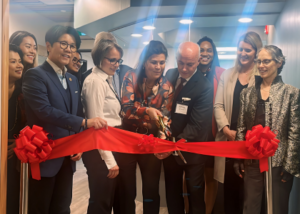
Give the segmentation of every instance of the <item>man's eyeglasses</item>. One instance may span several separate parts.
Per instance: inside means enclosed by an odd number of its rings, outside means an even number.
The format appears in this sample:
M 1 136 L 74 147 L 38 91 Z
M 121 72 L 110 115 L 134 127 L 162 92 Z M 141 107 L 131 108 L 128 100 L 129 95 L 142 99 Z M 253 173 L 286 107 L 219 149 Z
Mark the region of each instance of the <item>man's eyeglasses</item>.
M 263 65 L 267 65 L 272 61 L 274 60 L 272 59 L 266 59 L 264 60 L 255 60 L 255 62 L 257 65 L 258 67 L 262 62 Z
M 81 59 L 77 59 L 75 56 L 72 61 L 73 63 L 80 64 L 82 67 L 83 63 L 83 60 Z
M 103 57 L 106 59 L 110 62 L 111 65 L 116 65 L 118 62 L 120 66 L 121 63 L 122 65 L 123 60 L 121 59 L 117 60 L 116 58 L 109 59 L 111 58 Z
M 63 41 L 58 41 L 56 42 L 60 43 L 60 47 L 65 50 L 66 49 L 67 49 L 69 45 L 70 47 L 70 51 L 74 53 L 74 51 L 75 53 L 77 49 L 75 44 L 68 44 L 67 42 Z

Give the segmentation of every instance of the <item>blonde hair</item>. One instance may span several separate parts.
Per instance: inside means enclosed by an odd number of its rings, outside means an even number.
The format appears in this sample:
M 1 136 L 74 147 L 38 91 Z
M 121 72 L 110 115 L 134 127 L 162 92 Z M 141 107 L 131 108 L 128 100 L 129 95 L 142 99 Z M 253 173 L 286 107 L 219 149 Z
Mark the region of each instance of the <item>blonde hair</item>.
M 263 46 L 262 41 L 260 37 L 257 33 L 250 31 L 240 37 L 238 43 L 237 42 L 237 46 L 239 49 L 239 45 L 241 41 L 246 42 L 244 43 L 250 44 L 255 51 L 255 56 L 256 58 L 257 53 Z M 235 72 L 240 72 L 241 70 L 241 65 L 239 60 L 238 57 L 237 57 L 235 61 L 235 65 L 233 68 Z M 249 79 L 254 75 L 258 74 L 257 70 L 257 66 L 255 65 L 254 64 L 251 75 L 250 74 Z

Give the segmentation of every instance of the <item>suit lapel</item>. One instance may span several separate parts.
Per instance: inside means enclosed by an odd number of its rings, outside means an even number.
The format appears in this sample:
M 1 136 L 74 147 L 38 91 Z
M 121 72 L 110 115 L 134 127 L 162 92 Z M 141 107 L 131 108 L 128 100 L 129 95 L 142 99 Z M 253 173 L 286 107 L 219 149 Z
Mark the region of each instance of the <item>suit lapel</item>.
M 66 74 L 67 85 L 68 85 L 71 97 L 72 109 L 71 107 L 72 111 L 71 114 L 75 114 L 76 116 L 77 112 L 76 113 L 77 109 L 77 108 L 74 107 L 78 106 L 78 97 L 77 99 L 78 95 L 79 91 L 78 91 L 78 87 L 76 87 L 76 82 L 75 80 L 77 79 L 72 78 L 68 72 Z M 77 93 L 74 92 L 76 92 L 77 90 Z
M 66 106 L 68 110 L 69 113 L 70 111 L 70 104 L 69 104 L 65 89 L 63 88 L 62 84 L 59 79 L 56 73 L 47 61 L 43 65 L 44 69 L 47 71 L 46 73 L 52 81 L 57 88 L 60 93 L 62 96 Z

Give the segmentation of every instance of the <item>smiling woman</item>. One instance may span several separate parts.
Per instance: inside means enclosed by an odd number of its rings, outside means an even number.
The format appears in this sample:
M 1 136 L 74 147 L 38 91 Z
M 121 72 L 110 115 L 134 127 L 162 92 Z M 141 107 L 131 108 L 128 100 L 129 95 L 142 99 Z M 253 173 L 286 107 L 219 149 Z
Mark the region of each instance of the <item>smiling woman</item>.
M 24 71 L 25 73 L 28 69 L 38 66 L 37 43 L 36 37 L 32 34 L 26 31 L 16 31 L 11 35 L 10 40 L 9 39 L 10 44 L 14 44 L 19 47 L 22 51 L 23 53 L 23 57 Z

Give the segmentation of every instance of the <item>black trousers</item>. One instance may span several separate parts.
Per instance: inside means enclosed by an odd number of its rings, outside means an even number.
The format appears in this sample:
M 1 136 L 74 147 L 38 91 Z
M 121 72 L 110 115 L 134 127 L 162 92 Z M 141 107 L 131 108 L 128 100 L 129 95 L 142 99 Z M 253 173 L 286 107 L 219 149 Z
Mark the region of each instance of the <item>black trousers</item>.
M 87 170 L 89 186 L 90 195 L 88 209 L 86 214 L 111 214 L 113 205 L 116 185 L 116 178 L 112 179 L 107 177 L 109 171 L 105 163 L 102 159 L 100 154 L 98 150 L 91 150 L 93 151 L 84 152 L 82 156 L 83 162 Z
M 70 214 L 70 206 L 72 198 L 73 174 L 70 157 L 66 157 L 59 172 L 53 177 L 42 177 L 41 180 L 35 180 L 31 178 L 29 180 L 29 194 L 28 209 L 28 213 L 33 214 Z
M 260 173 L 259 164 L 245 165 L 244 188 L 245 193 L 244 200 L 244 209 L 243 214 L 261 214 L 261 207 L 265 198 L 263 197 L 263 193 L 265 190 L 264 173 Z M 284 183 L 281 181 L 281 177 L 282 167 L 272 167 L 272 179 L 273 201 L 273 214 L 288 214 L 289 198 L 293 183 L 293 179 Z
M 171 155 L 163 161 L 164 167 L 165 177 L 166 197 L 168 209 L 169 214 L 185 214 L 184 208 L 183 191 L 183 172 L 185 172 L 186 176 L 187 190 L 188 194 L 189 206 L 190 214 L 205 214 L 204 189 L 204 163 L 202 163 L 191 165 L 181 165 L 177 164 L 175 158 Z
M 116 153 L 116 159 L 119 165 L 120 171 L 118 181 L 118 199 L 120 208 L 119 211 L 122 214 L 135 214 L 136 183 L 136 167 L 138 163 L 141 171 L 142 181 L 143 207 L 143 214 L 159 214 L 160 203 L 159 188 L 159 183 L 161 168 L 161 161 L 152 154 L 140 155 L 142 154 L 134 154 Z
M 14 154 L 13 153 L 12 158 L 8 159 L 7 164 L 7 204 L 6 213 L 9 214 L 18 214 L 19 212 L 19 204 L 20 186 L 20 171 L 17 170 L 17 166 L 19 165 L 19 161 L 16 155 Z

